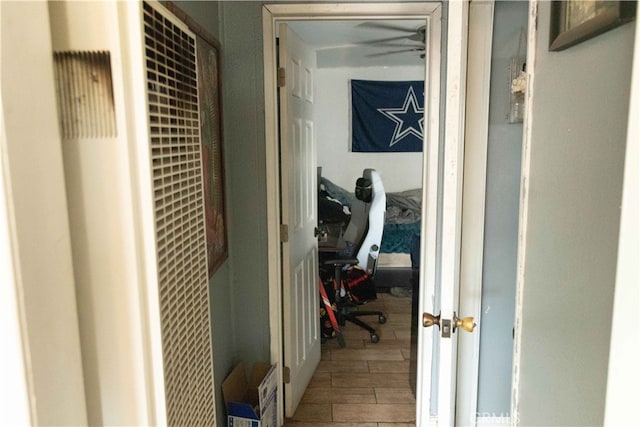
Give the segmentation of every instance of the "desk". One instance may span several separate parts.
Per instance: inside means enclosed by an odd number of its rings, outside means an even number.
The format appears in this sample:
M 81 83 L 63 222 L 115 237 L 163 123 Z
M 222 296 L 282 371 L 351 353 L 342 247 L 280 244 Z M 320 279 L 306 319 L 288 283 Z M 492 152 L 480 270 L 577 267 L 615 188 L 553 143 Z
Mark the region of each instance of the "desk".
M 340 252 L 346 249 L 346 245 L 344 241 L 338 236 L 334 236 L 330 237 L 328 236 L 326 240 L 318 242 L 318 250 L 323 253 L 328 252 L 334 252 L 332 253 Z
M 342 251 L 346 249 L 346 244 L 343 239 L 343 231 L 342 224 L 324 224 L 320 226 L 320 233 L 318 237 L 318 248 L 319 252 L 332 252 L 334 253 Z

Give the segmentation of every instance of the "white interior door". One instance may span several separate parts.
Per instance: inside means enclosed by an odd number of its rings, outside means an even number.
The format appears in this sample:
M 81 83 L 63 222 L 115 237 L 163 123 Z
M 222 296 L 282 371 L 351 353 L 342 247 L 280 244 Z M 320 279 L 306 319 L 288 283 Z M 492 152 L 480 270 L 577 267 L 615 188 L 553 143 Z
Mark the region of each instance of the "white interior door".
M 465 0 L 448 3 L 448 35 L 445 114 L 445 137 L 442 154 L 433 142 L 429 142 L 425 159 L 425 201 L 441 200 L 441 203 L 428 203 L 423 213 L 423 236 L 422 283 L 420 307 L 424 317 L 421 321 L 425 327 L 419 332 L 417 418 L 417 425 L 421 426 L 436 423 L 440 426 L 466 425 L 475 423 L 475 405 L 477 390 L 477 349 L 480 341 L 476 339 L 465 349 L 468 353 L 458 357 L 458 342 L 463 329 L 472 330 L 475 325 L 473 318 L 461 319 L 465 315 L 479 317 L 481 289 L 481 258 L 478 266 L 471 254 L 482 254 L 482 223 L 466 222 L 463 241 L 463 175 L 465 170 L 472 175 L 469 183 L 465 182 L 464 204 L 472 205 L 478 216 L 484 218 L 484 186 L 486 150 L 464 150 L 465 138 L 465 107 L 467 79 L 467 47 L 469 16 L 469 3 Z M 486 133 L 488 92 L 473 93 L 474 102 L 466 112 L 475 115 L 473 132 L 468 132 L 475 136 L 477 129 L 485 132 L 484 144 L 486 148 Z M 488 67 L 484 66 L 490 59 L 490 51 L 488 56 L 475 58 L 475 65 L 486 74 L 478 81 L 472 80 L 475 89 L 488 88 Z M 465 390 L 466 398 L 474 403 L 460 406 L 456 393 Z M 482 12 L 481 20 L 490 20 L 492 8 Z M 459 308 L 475 307 L 472 313 L 459 313 Z M 466 287 L 465 300 L 461 300 L 461 286 Z M 443 158 L 442 173 L 438 173 L 438 161 Z M 466 170 L 464 160 L 475 166 Z M 458 377 L 458 366 L 463 366 L 462 376 Z M 460 410 L 456 420 L 456 406 Z
M 445 118 L 444 171 L 442 185 L 442 231 L 440 272 L 440 308 L 441 320 L 440 329 L 438 387 L 438 426 L 452 426 L 455 422 L 456 364 L 457 354 L 457 333 L 455 319 L 458 311 L 460 274 L 460 248 L 462 224 L 462 201 L 464 125 L 464 104 L 466 89 L 466 49 L 468 22 L 468 3 L 464 1 L 449 3 L 447 76 Z
M 285 417 L 293 415 L 320 360 L 318 263 L 317 240 L 314 233 L 317 222 L 316 196 L 317 192 L 316 151 L 314 140 L 313 103 L 313 71 L 315 67 L 315 55 L 286 24 L 279 24 L 279 69 L 284 70 L 285 82 L 280 88 L 280 154 L 282 167 L 281 176 L 282 224 L 288 228 L 288 238 L 284 238 L 282 247 L 283 277 L 283 310 L 285 385 Z

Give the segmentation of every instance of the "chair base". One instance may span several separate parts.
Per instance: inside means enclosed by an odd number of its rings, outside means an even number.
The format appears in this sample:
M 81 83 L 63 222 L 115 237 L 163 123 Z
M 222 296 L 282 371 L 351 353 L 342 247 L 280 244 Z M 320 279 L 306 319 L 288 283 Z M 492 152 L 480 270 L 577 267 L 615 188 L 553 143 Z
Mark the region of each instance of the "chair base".
M 378 316 L 378 323 L 382 324 L 386 323 L 386 315 L 381 311 L 371 311 L 363 310 L 353 311 L 349 310 L 349 307 L 341 307 L 338 312 L 337 319 L 340 326 L 345 326 L 346 322 L 352 323 L 369 332 L 372 344 L 379 342 L 379 337 L 375 328 L 366 323 L 358 317 L 365 316 Z M 342 338 L 338 340 L 340 347 L 344 347 L 345 345 L 344 339 Z

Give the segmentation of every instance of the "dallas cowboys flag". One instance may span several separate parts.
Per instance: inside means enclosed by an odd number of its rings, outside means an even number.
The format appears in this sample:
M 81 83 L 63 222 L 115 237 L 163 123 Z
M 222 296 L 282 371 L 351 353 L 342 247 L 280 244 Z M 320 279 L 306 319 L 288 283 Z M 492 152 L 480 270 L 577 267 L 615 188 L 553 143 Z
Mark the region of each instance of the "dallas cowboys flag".
M 351 80 L 352 122 L 352 152 L 421 152 L 423 144 L 424 120 L 424 81 L 377 81 Z

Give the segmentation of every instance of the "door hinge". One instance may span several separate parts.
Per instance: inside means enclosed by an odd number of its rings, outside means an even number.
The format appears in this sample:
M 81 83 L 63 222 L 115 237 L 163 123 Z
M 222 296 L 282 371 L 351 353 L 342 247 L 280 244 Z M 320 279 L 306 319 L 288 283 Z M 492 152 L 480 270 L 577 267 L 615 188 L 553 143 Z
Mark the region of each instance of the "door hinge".
M 290 368 L 286 366 L 284 366 L 283 369 L 283 381 L 285 384 L 289 384 L 290 382 Z
M 289 232 L 288 225 L 286 224 L 280 224 L 280 241 L 283 243 L 285 243 L 289 241 Z
M 286 83 L 286 74 L 284 66 L 277 69 L 277 86 L 280 87 L 284 87 Z

